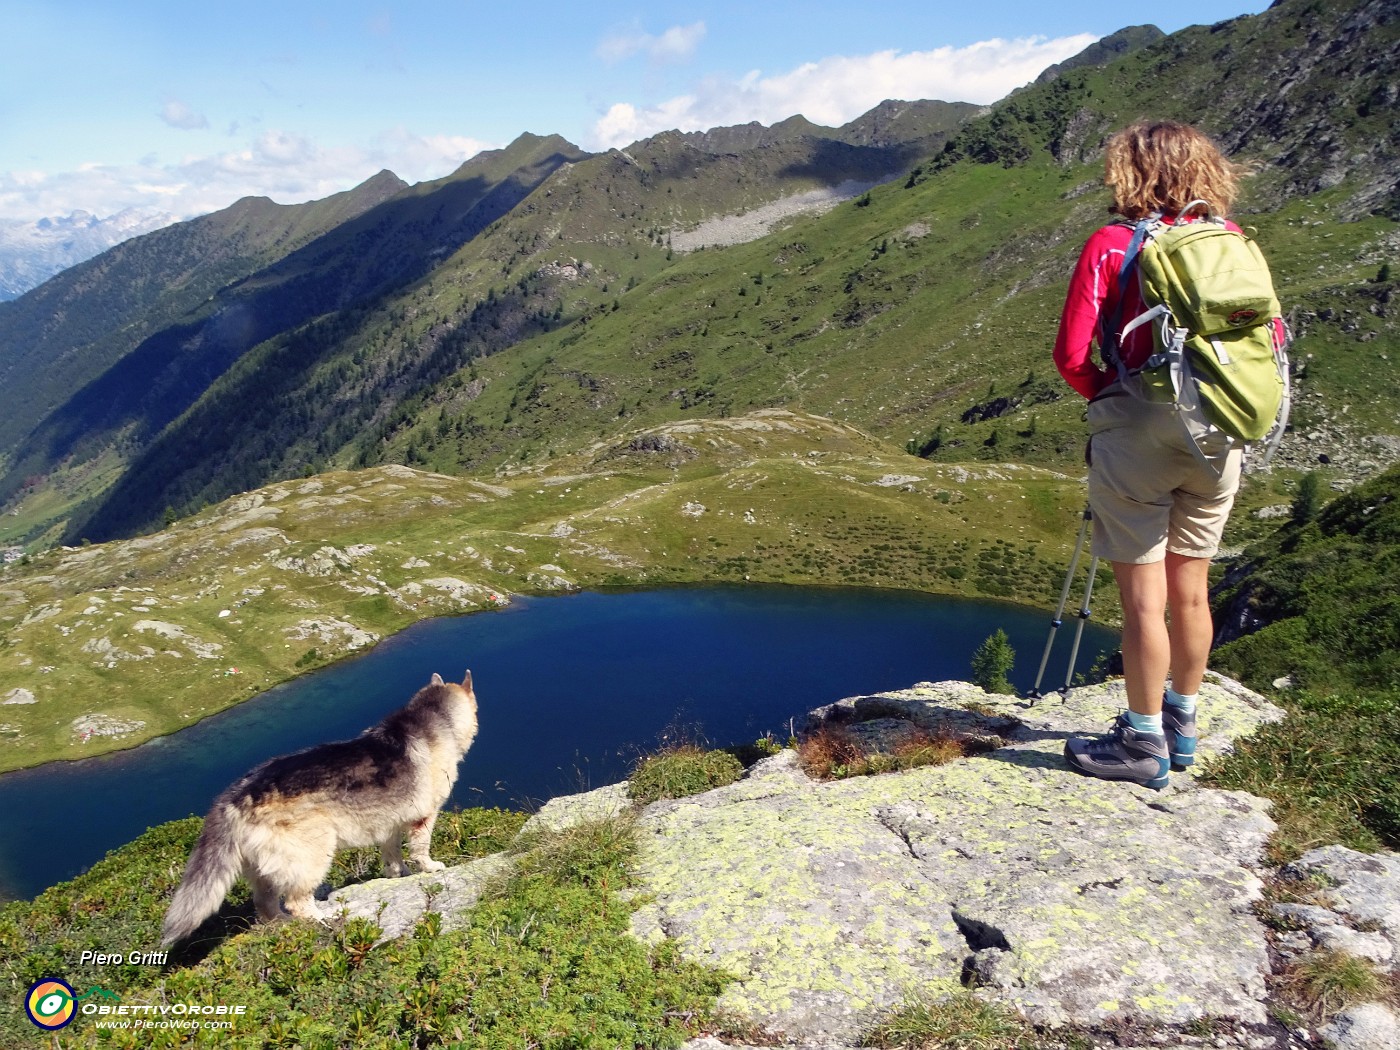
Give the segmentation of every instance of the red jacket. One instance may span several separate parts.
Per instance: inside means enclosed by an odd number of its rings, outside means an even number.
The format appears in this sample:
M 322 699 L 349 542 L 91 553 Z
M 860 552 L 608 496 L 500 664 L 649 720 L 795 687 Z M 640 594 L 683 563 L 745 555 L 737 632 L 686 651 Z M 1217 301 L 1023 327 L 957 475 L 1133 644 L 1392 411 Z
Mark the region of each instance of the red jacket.
M 1092 398 L 1117 378 L 1116 372 L 1104 364 L 1096 353 L 1101 317 L 1111 317 L 1117 307 L 1119 295 L 1119 275 L 1125 254 L 1134 233 L 1133 225 L 1113 224 L 1099 228 L 1087 241 L 1072 275 L 1054 349 L 1054 362 L 1065 380 L 1084 397 Z M 1140 365 L 1152 352 L 1152 325 L 1143 325 L 1130 334 L 1121 350 L 1126 364 L 1131 368 Z M 1121 316 L 1123 325 L 1145 310 L 1135 275 L 1130 275 L 1126 290 L 1127 299 Z M 1239 227 L 1227 221 L 1227 227 L 1239 233 Z M 1174 217 L 1167 216 L 1164 221 L 1172 223 Z

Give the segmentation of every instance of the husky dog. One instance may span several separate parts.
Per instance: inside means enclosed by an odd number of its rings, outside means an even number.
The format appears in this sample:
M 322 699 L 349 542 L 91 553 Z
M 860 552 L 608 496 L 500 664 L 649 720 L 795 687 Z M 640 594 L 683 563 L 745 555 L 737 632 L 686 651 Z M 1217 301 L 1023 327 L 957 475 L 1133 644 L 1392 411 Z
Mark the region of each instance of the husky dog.
M 258 918 L 266 922 L 287 913 L 295 917 L 318 918 L 313 892 L 328 872 L 336 849 L 378 844 L 386 876 L 407 875 L 401 844 L 407 834 L 410 857 L 420 870 L 435 871 L 446 867 L 429 856 L 433 825 L 456 780 L 458 765 L 477 734 L 477 705 L 469 670 L 460 685 L 444 683 L 438 674 L 403 707 L 355 739 L 324 744 L 264 762 L 226 789 L 214 800 L 164 922 L 163 942 L 166 946 L 187 937 L 216 910 L 241 872 L 249 881 Z

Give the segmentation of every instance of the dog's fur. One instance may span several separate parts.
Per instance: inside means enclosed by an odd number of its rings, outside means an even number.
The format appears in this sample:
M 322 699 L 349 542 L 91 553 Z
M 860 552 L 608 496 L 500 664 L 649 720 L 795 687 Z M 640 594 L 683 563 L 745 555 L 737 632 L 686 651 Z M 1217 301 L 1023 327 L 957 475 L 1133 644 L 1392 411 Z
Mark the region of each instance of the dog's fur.
M 408 874 L 402 851 L 403 837 L 408 836 L 410 858 L 421 871 L 441 870 L 445 865 L 430 858 L 429 849 L 434 822 L 457 777 L 457 767 L 477 734 L 477 705 L 469 670 L 461 685 L 445 684 L 438 674 L 403 707 L 355 739 L 325 744 L 270 760 L 244 776 L 216 797 L 164 921 L 163 942 L 166 946 L 187 937 L 218 908 L 240 873 L 248 878 L 259 920 L 271 920 L 287 913 L 296 917 L 317 918 L 313 893 L 328 872 L 336 849 L 378 844 L 386 876 Z

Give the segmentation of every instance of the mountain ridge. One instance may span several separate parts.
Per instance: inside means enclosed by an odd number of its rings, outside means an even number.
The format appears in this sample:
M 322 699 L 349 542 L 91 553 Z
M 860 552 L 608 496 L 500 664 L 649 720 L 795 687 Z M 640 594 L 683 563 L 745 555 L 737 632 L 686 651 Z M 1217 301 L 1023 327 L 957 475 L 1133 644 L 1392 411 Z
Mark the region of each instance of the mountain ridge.
M 801 136 L 755 145 L 748 159 L 737 159 L 733 154 L 706 154 L 697 177 L 690 146 L 675 147 L 673 139 L 659 137 L 655 149 L 643 144 L 634 152 L 649 159 L 645 172 L 621 153 L 592 156 L 584 154 L 560 137 L 525 134 L 508 148 L 515 152 L 489 151 L 465 163 L 447 179 L 404 189 L 387 204 L 402 208 L 405 202 L 420 202 L 479 176 L 501 180 L 490 215 L 474 216 L 437 207 L 432 216 L 432 229 L 443 239 L 433 241 L 428 249 L 444 264 L 466 237 L 450 233 L 455 230 L 474 233 L 516 207 L 547 176 L 585 162 L 592 165 L 590 192 L 606 198 L 615 184 L 620 190 L 626 182 L 628 195 L 649 194 L 657 200 L 662 192 L 653 186 L 656 179 L 669 180 L 669 186 L 700 177 L 703 187 L 723 187 L 731 172 L 738 172 L 737 181 L 745 186 L 739 193 L 757 193 L 761 201 L 777 194 L 768 185 L 822 185 L 828 178 L 838 181 L 851 175 L 888 177 L 893 164 L 888 147 L 864 147 Z M 77 452 L 80 457 L 99 454 L 102 438 L 94 438 L 92 422 L 112 405 L 136 408 L 152 441 L 158 436 L 159 429 L 186 409 L 186 398 L 158 399 L 160 407 L 157 413 L 112 392 L 135 386 L 136 380 L 123 373 L 145 376 L 152 370 L 149 362 L 135 355 L 125 367 L 119 364 L 105 380 L 58 412 L 12 456 L 7 477 L 0 481 L 0 494 L 13 495 L 29 479 L 47 474 L 47 465 L 63 462 Z M 359 230 L 376 224 L 379 212 L 372 210 L 345 222 L 309 247 L 287 253 L 260 272 L 234 280 L 221 289 L 219 301 L 227 304 L 243 292 L 256 292 L 259 284 L 286 285 L 300 273 L 314 274 L 324 269 L 325 259 L 312 253 L 319 247 L 333 260 L 336 256 L 336 245 L 352 238 Z M 181 462 L 188 444 L 177 437 L 167 443 L 172 459 L 161 460 L 149 468 L 132 467 L 146 477 L 156 475 L 171 478 L 176 485 L 189 468 Z M 519 332 L 518 321 L 502 322 L 501 315 L 507 308 L 487 297 L 487 315 L 478 327 L 488 348 L 499 346 L 498 331 Z M 501 160 L 524 153 L 554 158 L 532 178 L 511 182 Z M 582 216 L 576 236 L 586 243 L 611 242 L 616 235 L 590 212 Z M 708 214 L 710 210 L 701 197 L 677 211 L 668 192 L 666 224 L 686 216 Z M 175 346 L 189 344 L 204 328 L 171 330 Z M 558 215 L 572 207 L 557 200 L 535 206 Z M 245 488 L 258 483 L 260 475 L 240 474 L 236 483 Z M 173 493 L 162 503 L 179 505 L 194 496 L 192 491 L 183 496 Z M 765 174 L 760 180 L 743 173 L 755 163 L 762 163 Z M 139 498 L 142 525 L 150 521 L 148 504 Z M 108 502 L 119 506 L 132 502 L 120 491 Z M 373 252 L 356 251 L 353 258 L 361 260 L 377 258 Z M 256 205 L 240 203 L 234 212 L 238 216 Z M 529 235 L 538 244 L 546 234 L 538 229 Z M 231 356 L 237 356 L 247 339 L 233 345 Z M 105 535 L 104 528 L 83 532 L 95 536 Z M 659 242 L 650 245 L 653 255 L 663 250 Z M 347 431 L 346 424 L 331 427 L 337 434 Z M 89 406 L 94 402 L 103 407 L 95 414 Z M 410 386 L 420 381 L 405 376 Z M 80 523 L 73 527 L 75 533 L 85 527 Z M 65 427 L 64 416 L 75 422 Z M 115 434 L 120 421 L 110 424 Z M 480 310 L 484 304 L 478 301 L 473 310 Z M 169 358 L 170 350 L 156 352 Z M 483 258 L 477 266 L 492 264 Z M 364 296 L 357 308 L 363 312 Z M 214 322 L 221 319 L 208 311 Z M 512 304 L 521 296 L 511 295 Z M 154 446 L 151 454 L 162 454 Z
M 681 256 L 668 239 L 716 214 L 738 214 L 808 188 L 886 180 L 902 147 L 860 146 L 794 117 L 774 132 L 748 127 L 708 138 L 667 133 L 559 166 L 508 211 L 402 291 L 307 320 L 247 349 L 179 416 L 147 436 L 85 490 L 79 483 L 103 464 L 101 443 L 66 461 L 52 444 L 7 472 L 4 495 L 50 472 L 70 486 L 66 504 L 31 500 L 13 527 L 74 540 L 127 534 L 267 480 L 326 468 L 398 461 L 444 471 L 494 469 L 636 424 L 785 404 L 837 416 L 940 460 L 1014 456 L 1055 468 L 1073 465 L 1079 443 L 1076 407 L 1047 369 L 1041 349 L 1073 251 L 1100 217 L 1095 164 L 1103 136 L 1143 110 L 1198 119 L 1260 173 L 1251 180 L 1241 217 L 1256 225 L 1316 361 L 1303 369 L 1298 426 L 1329 435 L 1327 455 L 1353 471 L 1388 462 L 1395 424 L 1378 411 L 1378 375 L 1348 349 L 1364 337 L 1375 353 L 1395 337 L 1373 281 L 1390 242 L 1394 129 L 1383 109 L 1394 63 L 1395 18 L 1383 0 L 1362 0 L 1318 11 L 1302 0 L 1286 0 L 1262 14 L 1182 31 L 1102 65 L 1076 66 L 962 120 L 898 179 L 818 218 L 796 217 L 768 240 Z M 951 114 L 944 104 L 887 102 L 845 128 L 847 139 L 878 143 L 890 123 L 913 135 L 928 114 Z M 1307 446 L 1289 442 L 1283 462 L 1301 463 Z M 231 406 L 255 405 L 256 426 L 239 419 Z M 1325 39 L 1338 59 L 1319 63 L 1313 49 Z M 1350 402 L 1349 419 L 1327 406 Z
M 163 227 L 176 221 L 174 217 L 163 213 L 128 208 L 103 219 L 80 209 L 65 216 L 48 216 L 32 222 L 0 219 L 0 302 L 15 299 L 56 274 L 88 259 L 128 239 Z
M 8 452 L 41 413 L 59 404 L 59 390 L 74 391 L 96 377 L 164 323 L 196 311 L 234 275 L 282 255 L 353 214 L 373 206 L 401 188 L 377 176 L 359 188 L 305 205 L 278 205 L 266 198 L 243 198 L 221 211 L 129 240 L 57 276 L 16 300 L 0 305 L 0 377 L 12 397 L 12 407 L 0 421 L 0 451 Z M 46 374 L 44 362 L 54 362 Z

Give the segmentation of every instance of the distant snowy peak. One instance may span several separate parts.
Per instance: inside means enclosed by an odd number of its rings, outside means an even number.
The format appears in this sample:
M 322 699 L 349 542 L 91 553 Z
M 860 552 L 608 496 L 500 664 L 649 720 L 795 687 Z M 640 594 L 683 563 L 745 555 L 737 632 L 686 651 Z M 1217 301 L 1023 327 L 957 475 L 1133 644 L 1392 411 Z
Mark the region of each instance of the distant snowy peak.
M 75 211 L 66 216 L 42 218 L 34 222 L 0 219 L 0 301 L 14 299 L 61 271 L 86 260 L 128 239 L 169 225 L 177 220 L 171 215 L 135 209 L 127 209 L 104 219 L 85 211 Z

